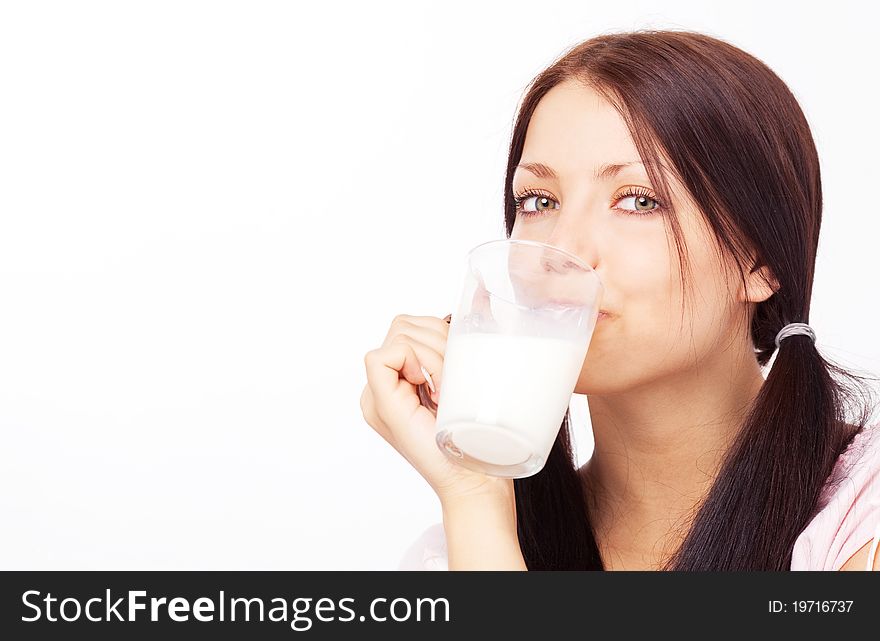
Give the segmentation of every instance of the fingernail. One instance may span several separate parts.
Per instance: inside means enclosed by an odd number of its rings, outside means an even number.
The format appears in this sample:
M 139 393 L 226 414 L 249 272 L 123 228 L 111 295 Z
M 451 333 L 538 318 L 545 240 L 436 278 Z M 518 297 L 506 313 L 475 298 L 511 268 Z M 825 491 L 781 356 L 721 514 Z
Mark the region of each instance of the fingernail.
M 420 366 L 421 371 L 426 379 L 427 384 L 433 394 L 437 394 L 431 377 L 427 370 L 422 366 Z

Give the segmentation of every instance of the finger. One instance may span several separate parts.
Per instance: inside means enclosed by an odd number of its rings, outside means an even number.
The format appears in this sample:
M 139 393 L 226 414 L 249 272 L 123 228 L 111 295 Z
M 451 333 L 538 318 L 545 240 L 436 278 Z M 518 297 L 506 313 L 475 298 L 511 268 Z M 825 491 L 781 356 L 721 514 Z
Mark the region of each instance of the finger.
M 365 417 L 371 417 L 367 422 L 373 429 L 379 435 L 406 460 L 411 463 L 411 459 L 399 445 L 392 432 L 376 413 L 375 404 L 372 394 L 372 391 L 368 383 L 363 392 L 361 398 L 361 407 Z
M 375 392 L 378 399 L 388 399 L 388 404 L 380 409 L 390 432 L 388 442 L 411 463 L 439 453 L 434 436 L 436 416 L 423 405 L 414 386 L 427 383 L 427 378 L 423 372 L 437 371 L 437 381 L 442 367 L 442 357 L 418 342 L 401 335 L 389 347 L 378 350 L 378 359 L 385 364 L 384 384 L 389 393 L 385 393 L 379 388 Z
M 434 330 L 440 333 L 444 336 L 448 334 L 450 323 L 443 319 L 431 316 L 418 316 L 403 314 L 399 314 L 393 319 L 388 333 L 392 334 L 394 329 L 400 329 L 414 325 L 426 327 Z M 451 321 L 451 313 L 449 316 Z
M 447 339 L 447 333 L 442 333 L 432 328 L 417 324 L 408 323 L 389 333 L 383 346 L 391 343 L 400 335 L 405 335 L 413 339 L 426 345 L 440 354 L 445 354 Z
M 385 440 L 391 443 L 391 433 L 378 415 L 376 409 L 375 402 L 369 382 L 363 389 L 360 401 L 360 406 L 364 417 L 369 426 Z
M 413 338 L 407 334 L 401 333 L 393 339 L 391 345 L 400 344 L 406 344 L 412 349 L 416 356 L 416 365 L 419 369 L 419 376 L 410 378 L 405 371 L 400 373 L 412 384 L 417 379 L 420 385 L 424 383 L 438 391 L 442 381 L 443 355 L 429 346 Z
M 412 344 L 406 339 L 396 341 L 387 346 L 369 352 L 365 358 L 368 375 L 379 413 L 392 433 L 396 433 L 400 423 L 408 420 L 417 407 L 423 407 L 415 389 L 416 385 L 426 383 L 428 378 L 421 371 L 422 365 Z M 437 369 L 437 362 L 428 355 L 432 350 L 423 346 L 418 349 L 422 352 L 426 370 L 431 374 L 431 369 Z
M 429 389 L 431 397 L 436 401 L 442 382 L 442 372 L 445 350 L 445 338 L 436 350 L 430 345 L 422 342 L 406 333 L 400 333 L 393 339 L 391 344 L 403 342 L 410 345 L 414 351 L 419 364 L 422 376 Z M 429 339 L 434 338 L 429 335 Z
M 443 456 L 436 447 L 434 436 L 436 417 L 420 402 L 413 385 L 426 383 L 416 350 L 422 355 L 422 360 L 427 363 L 426 368 L 431 367 L 430 349 L 409 342 L 402 339 L 386 347 L 368 352 L 365 358 L 373 396 L 377 405 L 378 412 L 389 432 L 385 438 L 405 459 L 418 468 L 414 461 L 427 460 L 432 456 Z M 400 376 L 405 372 L 404 379 Z

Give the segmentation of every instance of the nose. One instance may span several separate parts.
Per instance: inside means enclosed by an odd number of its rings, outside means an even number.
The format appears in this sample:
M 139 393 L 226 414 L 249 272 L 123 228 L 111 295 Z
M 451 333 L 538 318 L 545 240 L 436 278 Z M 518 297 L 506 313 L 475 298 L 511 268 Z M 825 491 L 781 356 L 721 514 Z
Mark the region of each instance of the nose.
M 594 232 L 587 227 L 588 224 L 581 219 L 579 229 L 566 228 L 566 223 L 559 221 L 552 234 L 543 242 L 560 249 L 572 255 L 595 271 L 598 267 L 599 257 L 597 238 Z M 568 270 L 581 267 L 576 261 L 567 259 L 557 254 L 545 254 L 541 259 L 541 265 L 545 271 L 553 271 Z
M 550 254 L 550 250 L 547 250 L 541 258 L 541 266 L 545 272 L 565 273 L 570 270 L 574 269 L 578 270 L 582 269 L 581 262 L 565 258 L 558 254 Z M 553 246 L 558 247 L 558 245 Z
M 601 302 L 604 287 L 596 270 L 578 258 L 569 258 L 567 255 L 546 247 L 539 259 L 540 268 L 543 273 L 534 276 L 536 291 L 541 292 L 537 295 L 542 301 L 567 306 L 581 307 L 586 304 L 598 308 Z

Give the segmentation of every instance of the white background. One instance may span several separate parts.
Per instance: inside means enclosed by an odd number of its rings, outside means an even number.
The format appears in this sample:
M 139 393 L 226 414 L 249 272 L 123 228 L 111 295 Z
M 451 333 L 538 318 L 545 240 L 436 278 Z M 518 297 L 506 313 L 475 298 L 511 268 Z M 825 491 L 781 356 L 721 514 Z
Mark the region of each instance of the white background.
M 880 224 L 877 193 L 876 9 L 868 3 L 660 2 L 176 2 L 13 2 L 0 4 L 0 516 L 0 569 L 391 569 L 423 528 L 440 520 L 439 504 L 425 481 L 363 421 L 358 401 L 366 380 L 362 356 L 379 345 L 396 313 L 443 316 L 452 310 L 468 248 L 503 234 L 502 189 L 508 140 L 517 103 L 530 79 L 572 44 L 600 33 L 647 27 L 698 30 L 727 40 L 764 60 L 790 85 L 810 120 L 822 162 L 825 211 L 811 318 L 821 350 L 848 366 L 880 373 L 876 246 Z M 588 457 L 592 444 L 584 396 L 574 397 L 579 453 Z

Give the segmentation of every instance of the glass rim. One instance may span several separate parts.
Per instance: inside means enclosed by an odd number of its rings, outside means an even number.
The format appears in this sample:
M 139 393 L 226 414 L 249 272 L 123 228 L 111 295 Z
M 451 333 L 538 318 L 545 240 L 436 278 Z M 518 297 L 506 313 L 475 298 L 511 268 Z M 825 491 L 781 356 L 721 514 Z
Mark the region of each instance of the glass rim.
M 579 257 L 561 248 L 545 243 L 531 240 L 502 238 L 490 240 L 479 244 L 469 250 L 466 254 L 466 258 L 470 261 L 471 255 L 477 250 L 485 246 L 495 244 L 517 244 L 538 247 L 552 250 L 570 259 L 578 265 L 582 267 L 587 271 L 596 273 L 594 269 Z
M 511 244 L 526 245 L 544 249 L 550 249 L 565 257 L 569 258 L 579 266 L 583 267 L 585 271 L 593 276 L 598 287 L 601 295 L 604 295 L 605 286 L 598 274 L 593 268 L 577 256 L 563 249 L 542 242 L 523 239 L 500 238 L 483 242 L 470 249 L 466 254 L 468 270 L 472 269 L 471 257 L 474 252 L 479 249 L 488 245 L 499 244 Z M 525 306 L 493 293 L 491 295 L 511 305 L 525 308 Z

